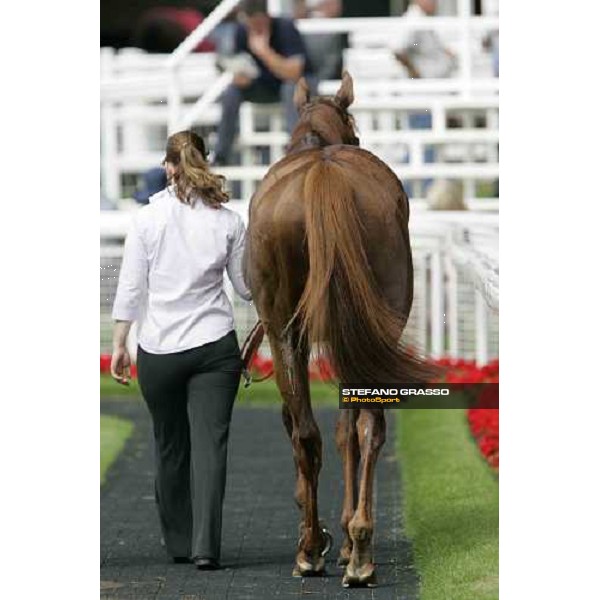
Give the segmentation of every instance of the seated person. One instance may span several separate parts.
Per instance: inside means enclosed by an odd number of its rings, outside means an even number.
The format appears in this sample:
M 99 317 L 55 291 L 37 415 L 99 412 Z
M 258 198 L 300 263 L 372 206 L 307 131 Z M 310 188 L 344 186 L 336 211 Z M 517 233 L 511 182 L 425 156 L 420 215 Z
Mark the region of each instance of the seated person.
M 411 78 L 444 78 L 452 76 L 456 68 L 456 58 L 453 52 L 446 47 L 436 32 L 432 30 L 415 30 L 411 32 L 404 32 L 397 36 L 394 45 L 394 54 L 396 58 L 406 69 Z M 413 0 L 403 16 L 408 20 L 413 19 L 420 19 L 435 15 L 437 7 L 437 0 Z
M 453 76 L 457 66 L 456 57 L 450 49 L 446 48 L 443 42 L 434 30 L 405 31 L 398 35 L 395 41 L 393 50 L 395 58 L 405 67 L 410 78 L 447 78 Z M 412 0 L 404 15 L 407 20 L 419 20 L 436 14 L 437 6 L 437 0 Z M 431 112 L 416 112 L 409 114 L 409 129 L 431 129 L 432 125 Z M 427 164 L 436 162 L 435 146 L 426 146 L 424 151 L 423 162 Z M 409 197 L 413 195 L 413 186 L 411 181 L 404 186 Z M 432 180 L 425 180 L 425 189 L 431 185 Z
M 345 34 L 330 33 L 304 34 L 303 36 L 308 55 L 318 80 L 335 80 L 340 79 L 342 74 L 343 50 L 346 45 Z M 295 18 L 339 18 L 342 13 L 342 0 L 295 0 L 294 12 Z
M 257 65 L 257 76 L 253 78 L 247 70 L 235 72 L 233 82 L 224 92 L 221 98 L 222 113 L 214 162 L 221 165 L 228 164 L 238 123 L 240 106 L 243 101 L 260 102 L 283 102 L 287 131 L 292 132 L 298 117 L 293 101 L 295 82 L 304 75 L 313 91 L 317 83 L 301 36 L 291 19 L 268 16 L 265 0 L 245 0 L 241 6 L 242 23 L 238 24 L 235 37 L 235 54 L 247 53 Z
M 140 204 L 145 205 L 149 203 L 149 198 L 153 195 L 161 191 L 167 187 L 167 178 L 164 167 L 155 167 L 145 172 L 142 178 L 142 182 L 133 193 L 133 198 Z

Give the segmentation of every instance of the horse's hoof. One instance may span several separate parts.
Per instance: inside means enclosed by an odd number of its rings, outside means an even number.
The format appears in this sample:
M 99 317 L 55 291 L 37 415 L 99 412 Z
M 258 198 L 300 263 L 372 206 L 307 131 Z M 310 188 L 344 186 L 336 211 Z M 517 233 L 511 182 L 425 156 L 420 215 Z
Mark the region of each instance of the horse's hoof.
M 367 565 L 366 568 L 359 569 L 358 571 L 349 573 L 347 569 L 343 577 L 342 582 L 343 587 L 347 588 L 354 587 L 365 587 L 372 588 L 377 587 L 377 582 L 376 573 L 373 565 Z
M 304 560 L 297 560 L 294 568 L 292 574 L 293 577 L 315 577 L 324 575 L 325 571 L 325 561 L 323 557 L 319 557 L 316 563 L 312 564 Z

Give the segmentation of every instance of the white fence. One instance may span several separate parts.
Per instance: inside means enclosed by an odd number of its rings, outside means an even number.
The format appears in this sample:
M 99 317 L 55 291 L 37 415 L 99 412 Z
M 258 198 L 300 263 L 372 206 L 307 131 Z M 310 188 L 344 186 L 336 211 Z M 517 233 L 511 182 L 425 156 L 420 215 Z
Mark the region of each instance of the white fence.
M 484 364 L 498 356 L 498 215 L 469 213 L 414 211 L 411 220 L 411 238 L 413 249 L 415 276 L 413 309 L 406 330 L 407 339 L 430 356 L 475 359 L 478 364 Z M 111 348 L 111 311 L 118 278 L 124 237 L 128 228 L 129 215 L 104 213 L 101 220 L 101 278 L 100 319 L 101 333 L 100 352 L 109 352 Z M 233 302 L 238 336 L 242 342 L 256 320 L 256 314 L 252 305 L 234 296 L 229 285 L 228 292 Z M 247 203 L 237 202 L 231 205 L 246 219 Z M 130 348 L 135 352 L 135 329 L 130 336 Z M 268 353 L 268 346 L 265 342 L 262 350 Z

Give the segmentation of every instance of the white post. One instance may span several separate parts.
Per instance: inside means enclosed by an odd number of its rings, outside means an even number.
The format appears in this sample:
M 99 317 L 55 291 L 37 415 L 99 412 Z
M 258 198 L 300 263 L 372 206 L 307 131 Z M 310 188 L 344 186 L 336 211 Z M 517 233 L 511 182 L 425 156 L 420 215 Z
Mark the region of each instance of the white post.
M 462 85 L 461 96 L 469 96 L 471 92 L 472 65 L 471 48 L 471 31 L 470 27 L 471 13 L 471 0 L 458 0 L 458 13 L 461 24 L 460 68 L 460 77 Z
M 475 311 L 476 359 L 476 365 L 482 366 L 488 363 L 488 345 L 487 310 L 487 305 L 480 291 L 474 286 L 475 302 Z
M 421 254 L 418 256 L 414 257 L 415 269 L 416 274 L 415 279 L 415 296 L 419 295 L 421 298 L 421 305 L 417 313 L 417 323 L 416 325 L 418 338 L 417 343 L 420 344 L 420 350 L 425 353 L 428 353 L 427 342 L 427 264 L 426 255 Z
M 120 175 L 117 164 L 118 145 L 117 124 L 114 101 L 105 98 L 101 104 L 101 142 L 102 146 L 101 159 L 101 177 L 102 189 L 106 197 L 114 202 L 118 202 L 121 196 Z M 115 50 L 111 48 L 102 48 L 101 53 L 101 77 L 108 79 L 112 76 Z
M 446 310 L 445 317 L 447 328 L 449 343 L 449 355 L 453 358 L 458 358 L 459 352 L 458 310 L 458 294 L 457 275 L 456 268 L 450 256 L 446 254 L 445 259 L 445 267 L 447 280 L 446 295 Z
M 464 197 L 471 198 L 476 198 L 476 182 L 474 178 L 470 177 L 465 179 L 463 183 L 464 187 Z M 472 131 L 475 127 L 475 116 L 473 111 L 468 110 L 464 112 L 463 127 L 464 127 Z M 467 160 L 470 162 L 474 162 L 473 144 L 469 144 L 467 148 Z
M 443 355 L 444 349 L 444 321 L 443 274 L 440 249 L 437 249 L 432 252 L 430 265 L 431 271 L 431 311 L 430 315 L 431 319 L 431 356 L 434 358 L 439 358 Z
M 177 66 L 173 66 L 169 71 L 168 96 L 168 134 L 170 135 L 177 132 L 179 128 L 179 124 L 181 112 L 181 106 L 182 102 L 178 78 Z
M 439 100 L 431 103 L 432 127 L 432 131 L 438 133 L 442 133 L 446 131 L 446 109 Z

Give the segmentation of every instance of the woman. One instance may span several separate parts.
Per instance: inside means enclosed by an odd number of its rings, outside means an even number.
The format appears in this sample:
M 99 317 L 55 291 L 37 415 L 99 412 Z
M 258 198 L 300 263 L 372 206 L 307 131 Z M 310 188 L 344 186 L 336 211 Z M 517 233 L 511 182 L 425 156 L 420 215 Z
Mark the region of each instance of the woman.
M 250 293 L 241 274 L 246 229 L 240 216 L 223 206 L 229 197 L 223 189 L 224 178 L 209 172 L 203 139 L 189 130 L 173 134 L 168 140 L 164 164 L 170 187 L 150 197 L 150 204 L 137 211 L 125 243 L 123 259 L 112 316 L 115 320 L 111 374 L 121 384 L 128 384 L 131 360 L 126 347 L 126 340 L 132 321 L 140 322 L 137 362 L 139 384 L 153 420 L 156 454 L 155 493 L 166 550 L 175 562 L 194 562 L 199 569 L 219 568 L 223 500 L 225 487 L 228 433 L 233 403 L 238 388 L 242 365 L 231 305 L 223 289 L 223 273 L 226 269 L 236 291 L 243 299 L 250 300 Z

